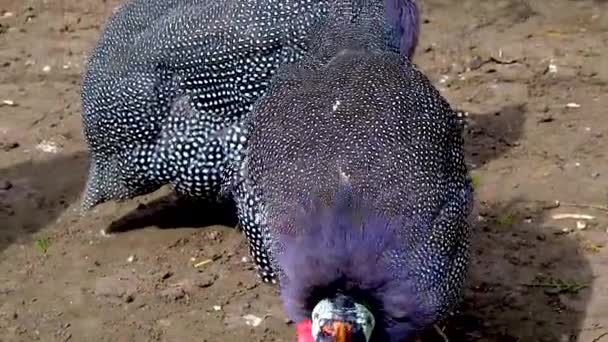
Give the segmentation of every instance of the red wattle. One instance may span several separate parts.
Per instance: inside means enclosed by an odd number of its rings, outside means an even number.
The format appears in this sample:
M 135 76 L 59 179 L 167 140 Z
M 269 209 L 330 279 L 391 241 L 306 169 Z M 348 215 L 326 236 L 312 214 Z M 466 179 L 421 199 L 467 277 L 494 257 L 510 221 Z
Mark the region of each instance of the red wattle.
M 300 322 L 297 326 L 297 328 L 298 342 L 314 342 L 314 340 L 312 334 L 312 324 L 310 320 Z

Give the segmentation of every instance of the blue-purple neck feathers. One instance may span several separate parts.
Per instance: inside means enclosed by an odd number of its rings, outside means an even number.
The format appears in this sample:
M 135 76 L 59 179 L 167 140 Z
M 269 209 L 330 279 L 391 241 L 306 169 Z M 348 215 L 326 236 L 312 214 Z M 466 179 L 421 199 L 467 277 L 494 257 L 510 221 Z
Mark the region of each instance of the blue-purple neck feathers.
M 304 206 L 295 219 L 292 234 L 284 234 L 277 236 L 281 252 L 276 254 L 278 263 L 284 274 L 281 280 L 281 292 L 289 317 L 297 322 L 309 319 L 312 309 L 320 300 L 331 297 L 338 293 L 344 294 L 365 305 L 372 311 L 377 321 L 373 340 L 390 341 L 401 341 L 432 323 L 434 318 L 433 309 L 425 306 L 421 297 L 413 289 L 413 282 L 407 265 L 396 266 L 392 257 L 405 253 L 407 249 L 403 242 L 406 233 L 411 220 L 400 218 L 387 218 L 367 208 L 362 201 L 357 201 L 351 189 L 342 189 L 329 206 L 315 200 Z
M 418 43 L 420 27 L 420 12 L 414 0 L 384 0 L 385 4 L 385 15 L 387 31 L 387 44 L 392 48 L 399 51 L 403 55 L 411 59 L 415 53 Z

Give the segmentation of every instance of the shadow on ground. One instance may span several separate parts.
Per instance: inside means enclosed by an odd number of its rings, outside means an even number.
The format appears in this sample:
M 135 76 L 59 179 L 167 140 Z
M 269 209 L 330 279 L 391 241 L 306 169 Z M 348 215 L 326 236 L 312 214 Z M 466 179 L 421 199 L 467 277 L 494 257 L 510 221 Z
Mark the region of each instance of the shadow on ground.
M 237 225 L 236 208 L 233 202 L 227 200 L 222 203 L 215 203 L 204 201 L 187 200 L 178 198 L 174 195 L 168 195 L 149 203 L 141 205 L 135 210 L 112 222 L 108 228 L 108 233 L 117 233 L 140 229 L 151 226 L 157 227 L 163 229 L 169 229 L 183 227 L 193 227 L 197 228 L 218 225 L 233 227 Z
M 484 219 L 478 224 L 474 244 L 471 277 L 460 312 L 450 319 L 445 330 L 451 341 L 576 341 L 581 331 L 587 305 L 591 294 L 593 278 L 592 271 L 584 255 L 584 247 L 573 238 L 563 234 L 560 230 L 545 223 L 543 204 L 518 200 L 505 204 L 495 204 L 481 203 L 480 216 Z M 430 333 L 425 342 L 444 341 L 436 334 Z
M 526 107 L 522 104 L 514 104 L 503 107 L 497 112 L 481 114 L 469 114 L 465 131 L 465 148 L 467 152 L 468 161 L 473 164 L 473 168 L 477 168 L 481 167 L 490 161 L 501 157 L 513 147 L 517 146 L 522 136 L 526 117 Z
M 30 235 L 44 228 L 53 222 L 75 201 L 79 198 L 83 189 L 86 175 L 87 163 L 86 153 L 82 152 L 71 155 L 62 155 L 39 162 L 25 162 L 0 170 L 0 252 L 14 242 L 22 241 Z

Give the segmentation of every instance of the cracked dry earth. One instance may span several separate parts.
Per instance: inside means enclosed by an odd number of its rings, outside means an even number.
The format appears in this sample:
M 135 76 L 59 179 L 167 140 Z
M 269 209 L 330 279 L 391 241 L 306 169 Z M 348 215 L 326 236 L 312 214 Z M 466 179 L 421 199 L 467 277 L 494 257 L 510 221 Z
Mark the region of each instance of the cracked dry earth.
M 81 219 L 76 213 L 88 163 L 80 125 L 79 86 L 83 63 L 117 0 L 1 0 L 0 5 L 0 265 L 0 341 L 294 341 L 294 327 L 287 322 L 275 287 L 259 283 L 247 258 L 246 245 L 229 210 L 223 212 L 204 204 L 177 204 L 166 190 L 121 204 L 107 203 Z M 415 60 L 456 108 L 470 112 L 471 123 L 467 130 L 467 153 L 478 191 L 479 207 L 471 279 L 462 308 L 444 329 L 451 341 L 608 341 L 608 57 L 608 2 L 587 0 L 529 0 L 473 1 L 423 0 L 424 23 L 420 50 Z M 424 341 L 442 341 L 437 334 L 430 333 Z M 104 228 L 114 232 L 110 235 L 99 234 Z

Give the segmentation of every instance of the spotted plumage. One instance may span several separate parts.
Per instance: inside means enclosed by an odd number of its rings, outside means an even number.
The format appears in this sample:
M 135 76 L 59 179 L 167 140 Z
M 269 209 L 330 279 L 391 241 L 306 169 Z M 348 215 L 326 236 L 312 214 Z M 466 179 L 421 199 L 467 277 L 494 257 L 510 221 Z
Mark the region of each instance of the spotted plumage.
M 228 157 L 242 147 L 239 131 L 240 120 L 264 92 L 277 67 L 298 60 L 305 50 L 308 34 L 335 6 L 339 7 L 351 1 L 309 0 L 130 0 L 110 18 L 90 59 L 83 80 L 82 93 L 84 133 L 92 157 L 83 204 L 84 210 L 110 200 L 123 200 L 153 191 L 165 184 L 172 184 L 179 194 L 200 199 L 218 197 Z
M 447 316 L 460 299 L 469 261 L 470 217 L 473 200 L 473 191 L 463 156 L 462 119 L 409 59 L 387 49 L 383 41 L 383 17 L 378 6 L 371 6 L 348 20 L 332 22 L 316 33 L 307 56 L 301 61 L 278 72 L 267 95 L 256 105 L 246 124 L 247 145 L 239 171 L 234 180 L 240 219 L 249 235 L 255 234 L 253 249 L 267 281 L 278 280 L 289 317 L 297 322 L 309 321 L 314 310 L 320 314 L 312 318 L 315 341 L 330 341 L 331 325 L 321 330 L 318 320 L 343 319 L 335 327 L 358 335 L 353 341 L 369 340 L 365 327 L 375 325 L 370 341 L 402 341 Z M 344 296 L 361 306 L 344 307 Z

